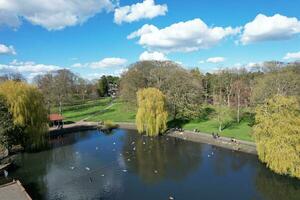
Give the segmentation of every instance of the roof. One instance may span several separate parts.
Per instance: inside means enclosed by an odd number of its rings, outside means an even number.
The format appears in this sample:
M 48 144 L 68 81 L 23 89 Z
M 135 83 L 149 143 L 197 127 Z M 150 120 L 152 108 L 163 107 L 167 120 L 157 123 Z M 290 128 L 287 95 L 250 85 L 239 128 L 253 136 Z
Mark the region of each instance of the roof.
M 49 116 L 49 120 L 52 121 L 62 121 L 64 119 L 62 115 L 58 114 L 50 114 Z
M 0 194 L 1 200 L 32 200 L 30 196 L 27 193 L 24 188 L 18 180 L 7 184 L 3 185 L 0 186 Z

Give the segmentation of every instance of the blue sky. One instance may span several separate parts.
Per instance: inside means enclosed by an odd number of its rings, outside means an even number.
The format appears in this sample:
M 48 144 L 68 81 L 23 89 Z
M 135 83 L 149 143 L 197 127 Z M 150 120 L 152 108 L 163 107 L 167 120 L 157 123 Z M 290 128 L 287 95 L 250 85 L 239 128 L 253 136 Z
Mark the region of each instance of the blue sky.
M 18 71 L 30 79 L 35 75 L 60 68 L 68 68 L 88 79 L 92 79 L 104 74 L 120 74 L 128 65 L 141 59 L 169 59 L 183 64 L 186 68 L 197 67 L 204 72 L 218 68 L 244 65 L 250 67 L 255 63 L 270 60 L 291 61 L 300 60 L 300 0 L 245 0 L 241 1 L 229 0 L 187 0 L 183 1 L 167 0 L 142 0 L 136 1 L 122 0 L 118 1 L 102 0 L 43 0 L 43 4 L 33 0 L 28 0 L 26 5 L 20 0 L 0 0 L 0 73 L 6 73 L 12 71 Z M 134 32 L 131 38 L 127 37 Z

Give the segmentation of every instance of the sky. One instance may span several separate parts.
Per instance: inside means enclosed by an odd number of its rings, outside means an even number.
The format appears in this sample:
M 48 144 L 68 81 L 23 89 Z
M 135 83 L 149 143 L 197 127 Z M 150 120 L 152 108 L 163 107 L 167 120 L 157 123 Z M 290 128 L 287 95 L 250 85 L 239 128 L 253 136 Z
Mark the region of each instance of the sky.
M 220 68 L 244 66 L 250 68 L 264 61 L 274 60 L 288 62 L 300 60 L 300 0 L 245 0 L 241 1 L 229 0 L 121 0 L 25 0 L 0 0 L 0 74 L 19 72 L 30 80 L 35 76 L 56 70 L 66 68 L 85 78 L 90 80 L 98 78 L 102 75 L 120 75 L 131 64 L 140 60 L 171 60 L 180 64 L 187 68 L 199 67 L 202 72 L 209 72 Z

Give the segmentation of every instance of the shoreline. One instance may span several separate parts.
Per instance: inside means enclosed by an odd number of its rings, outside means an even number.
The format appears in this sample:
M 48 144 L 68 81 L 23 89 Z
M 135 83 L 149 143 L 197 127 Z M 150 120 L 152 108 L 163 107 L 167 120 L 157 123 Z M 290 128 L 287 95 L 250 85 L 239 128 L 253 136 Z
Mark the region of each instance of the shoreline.
M 168 130 L 166 136 L 174 137 L 185 140 L 195 142 L 201 143 L 208 144 L 224 148 L 251 154 L 257 155 L 256 146 L 254 142 L 250 142 L 236 139 L 236 142 L 232 142 L 230 138 L 224 137 L 220 137 L 217 139 L 213 138 L 210 134 L 206 133 L 189 131 L 186 130 L 182 132 L 176 131 L 172 131 Z M 65 134 L 77 131 L 83 131 L 97 129 L 98 122 L 90 122 L 80 121 L 72 124 L 65 125 L 63 129 L 49 128 L 49 132 L 52 136 L 55 135 Z M 134 123 L 126 122 L 116 122 L 119 128 L 127 129 L 132 130 L 136 130 L 136 126 Z

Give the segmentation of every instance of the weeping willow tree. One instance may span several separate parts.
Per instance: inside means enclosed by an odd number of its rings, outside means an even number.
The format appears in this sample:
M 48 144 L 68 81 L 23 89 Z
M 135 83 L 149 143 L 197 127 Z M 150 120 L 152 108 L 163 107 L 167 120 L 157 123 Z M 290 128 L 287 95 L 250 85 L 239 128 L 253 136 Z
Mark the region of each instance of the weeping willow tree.
M 254 128 L 254 132 L 259 158 L 262 162 L 266 163 L 268 167 L 277 173 L 289 175 L 295 177 L 300 178 L 300 115 L 299 104 L 296 98 L 292 97 L 276 96 L 267 101 L 267 102 L 256 109 L 256 124 Z
M 48 127 L 47 111 L 44 105 L 44 100 L 42 95 L 37 88 L 26 83 L 23 82 L 7 81 L 0 85 L 0 93 L 5 99 L 7 103 L 9 110 L 12 115 L 14 125 L 22 128 L 22 135 L 20 143 L 27 148 L 36 148 L 43 144 L 45 134 L 47 133 Z
M 138 109 L 136 117 L 136 122 L 137 128 L 139 133 L 146 133 L 146 135 L 151 136 L 155 136 L 165 131 L 166 130 L 166 126 L 168 114 L 166 110 L 165 109 L 166 105 L 165 104 L 165 97 L 161 91 L 155 88 L 148 88 L 144 89 L 140 89 L 137 93 L 137 97 Z

